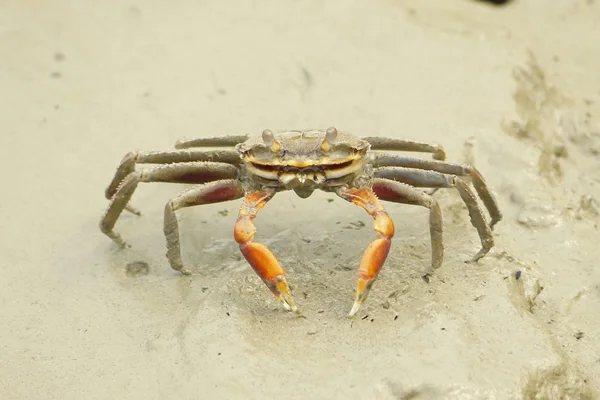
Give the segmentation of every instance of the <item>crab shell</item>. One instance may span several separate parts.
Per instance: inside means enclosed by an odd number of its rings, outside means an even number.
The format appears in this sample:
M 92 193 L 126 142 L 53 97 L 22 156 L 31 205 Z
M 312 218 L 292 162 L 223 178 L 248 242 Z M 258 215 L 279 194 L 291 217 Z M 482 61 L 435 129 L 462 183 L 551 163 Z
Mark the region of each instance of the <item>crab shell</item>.
M 258 183 L 263 187 L 274 188 L 282 190 L 293 190 L 300 198 L 307 198 L 317 189 L 328 191 L 353 181 L 362 175 L 365 169 L 366 155 L 370 147 L 370 143 L 345 132 L 338 132 L 334 127 L 326 130 L 292 130 L 276 133 L 267 130 L 263 131 L 262 138 L 253 138 L 236 146 L 242 157 L 249 180 Z

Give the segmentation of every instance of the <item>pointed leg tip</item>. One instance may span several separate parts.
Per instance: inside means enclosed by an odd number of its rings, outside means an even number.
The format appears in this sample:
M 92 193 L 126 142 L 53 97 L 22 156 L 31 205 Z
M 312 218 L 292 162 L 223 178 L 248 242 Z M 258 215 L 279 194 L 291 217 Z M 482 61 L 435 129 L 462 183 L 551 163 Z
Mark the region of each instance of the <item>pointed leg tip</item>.
M 494 219 L 490 222 L 490 230 L 492 230 L 493 231 L 496 225 L 503 219 L 502 216 L 500 216 Z
M 465 261 L 465 263 L 470 264 L 475 264 L 479 262 L 479 260 L 486 254 L 481 254 L 481 252 L 477 254 L 472 258 L 470 259 Z
M 126 205 L 125 208 L 125 210 L 129 212 L 138 216 L 141 216 L 141 211 L 140 211 L 134 207 L 129 205 Z
M 131 246 L 124 241 L 121 236 L 121 235 L 112 231 L 103 229 L 103 227 L 101 224 L 101 228 L 104 233 L 120 248 L 130 248 Z
M 432 271 L 434 271 L 440 268 L 441 268 L 442 264 L 442 262 L 438 262 L 440 263 L 433 264 L 432 267 Z
M 132 246 L 126 242 L 121 239 L 121 240 L 115 242 L 120 249 L 122 249 L 131 248 Z

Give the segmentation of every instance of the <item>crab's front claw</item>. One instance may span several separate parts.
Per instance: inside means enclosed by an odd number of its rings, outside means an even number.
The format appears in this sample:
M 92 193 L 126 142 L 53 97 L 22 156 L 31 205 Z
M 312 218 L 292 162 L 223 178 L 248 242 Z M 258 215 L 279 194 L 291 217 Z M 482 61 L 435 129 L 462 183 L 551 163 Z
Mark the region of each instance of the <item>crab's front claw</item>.
M 275 296 L 281 303 L 286 310 L 290 310 L 295 312 L 299 315 L 302 315 L 291 293 L 285 277 L 282 274 L 275 279 L 275 282 L 263 280 Z
M 390 250 L 391 242 L 389 238 L 380 238 L 371 243 L 365 252 L 359 268 L 356 298 L 348 317 L 354 316 L 358 311 L 367 298 L 371 288 L 376 279 L 379 272 Z
M 256 229 L 253 220 L 258 212 L 274 194 L 274 192 L 252 192 L 246 194 L 235 225 L 234 234 L 235 239 L 239 244 L 240 250 L 251 267 L 262 280 L 281 303 L 286 310 L 290 310 L 296 312 L 300 317 L 302 315 L 292 295 L 286 280 L 284 271 L 275 256 L 265 245 L 253 242 L 254 236 Z
M 374 191 L 370 188 L 352 188 L 342 187 L 336 192 L 339 196 L 365 209 L 374 219 L 374 229 L 378 238 L 371 243 L 366 250 L 361 261 L 359 269 L 356 299 L 350 312 L 348 317 L 354 316 L 367 298 L 370 290 L 388 255 L 391 245 L 391 240 L 394 235 L 394 225 L 392 220 L 387 213 Z
M 293 311 L 301 315 L 300 311 L 292 295 L 286 280 L 283 269 L 271 251 L 265 246 L 259 243 L 250 242 L 240 244 L 240 250 L 250 265 L 257 274 L 281 303 L 285 309 Z

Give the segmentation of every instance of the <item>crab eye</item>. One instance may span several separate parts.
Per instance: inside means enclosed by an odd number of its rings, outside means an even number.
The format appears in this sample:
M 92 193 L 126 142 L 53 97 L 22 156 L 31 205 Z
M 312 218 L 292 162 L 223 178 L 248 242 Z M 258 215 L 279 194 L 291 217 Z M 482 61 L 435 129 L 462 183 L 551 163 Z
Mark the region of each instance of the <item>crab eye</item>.
M 268 129 L 265 129 L 262 133 L 262 138 L 264 143 L 269 147 L 270 147 L 273 152 L 275 152 L 279 151 L 280 147 L 280 143 L 276 140 L 274 135 L 272 131 Z
M 321 146 L 322 151 L 328 151 L 333 143 L 336 141 L 338 132 L 336 128 L 332 127 L 331 127 L 326 130 L 326 133 L 322 143 Z
M 274 136 L 271 130 L 267 129 L 265 129 L 262 133 L 262 138 L 264 143 L 269 147 L 271 147 L 274 143 L 275 141 Z
M 333 127 L 331 127 L 327 129 L 325 138 L 328 143 L 331 144 L 335 142 L 337 138 L 337 129 Z

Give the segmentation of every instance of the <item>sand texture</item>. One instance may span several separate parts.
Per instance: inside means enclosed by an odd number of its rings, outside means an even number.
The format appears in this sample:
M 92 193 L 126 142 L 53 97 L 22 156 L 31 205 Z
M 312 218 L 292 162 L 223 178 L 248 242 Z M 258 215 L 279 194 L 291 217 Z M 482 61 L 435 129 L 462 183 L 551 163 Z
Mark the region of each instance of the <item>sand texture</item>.
M 440 1 L 298 1 L 284 0 L 103 2 L 6 0 L 0 3 L 0 159 L 3 195 L 0 206 L 0 400 L 159 399 L 596 399 L 600 393 L 600 2 L 589 0 L 517 0 L 504 8 L 466 0 Z M 358 264 L 365 248 L 375 237 L 372 220 L 362 209 L 321 191 L 304 200 L 292 192 L 280 193 L 258 214 L 256 240 L 269 246 L 283 265 L 305 319 L 286 313 L 244 260 L 232 235 L 240 200 L 178 211 L 184 264 L 194 272 L 186 277 L 172 270 L 165 257 L 163 210 L 168 199 L 186 189 L 184 184 L 140 184 L 131 201 L 143 216 L 124 213 L 115 228 L 132 247 L 120 250 L 97 226 L 108 204 L 103 193 L 124 154 L 134 150 L 171 150 L 177 139 L 289 129 L 326 128 L 332 125 L 362 136 L 387 136 L 442 144 L 452 162 L 475 164 L 496 195 L 505 218 L 494 229 L 495 248 L 477 264 L 465 264 L 481 245 L 457 190 L 445 189 L 435 193 L 444 217 L 445 261 L 427 284 L 422 278 L 431 256 L 427 209 L 386 202 L 397 229 L 389 256 L 367 302 L 353 320 L 346 317 L 354 299 Z

